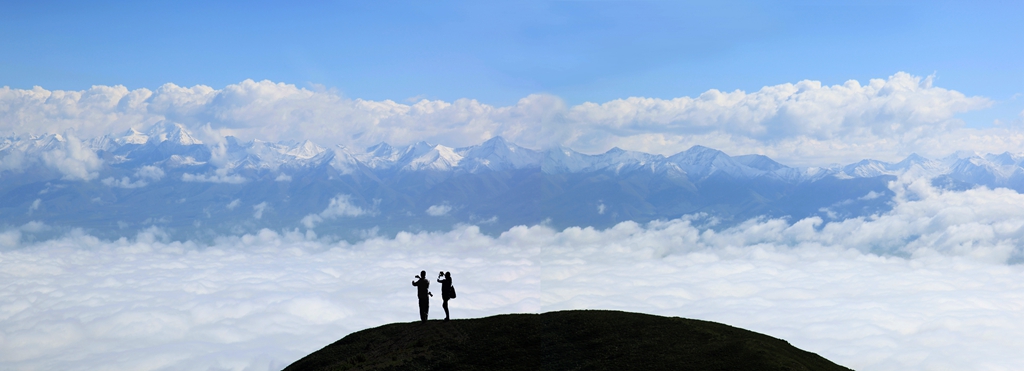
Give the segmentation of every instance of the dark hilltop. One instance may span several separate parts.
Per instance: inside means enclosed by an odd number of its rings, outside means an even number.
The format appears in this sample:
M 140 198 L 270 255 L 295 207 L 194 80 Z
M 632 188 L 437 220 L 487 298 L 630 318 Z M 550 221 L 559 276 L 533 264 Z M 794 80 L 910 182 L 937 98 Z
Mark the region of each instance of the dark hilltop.
M 477 319 L 398 323 L 356 332 L 287 366 L 286 371 L 343 370 L 696 370 L 780 370 L 850 371 L 847 367 L 840 366 L 816 354 L 798 349 L 785 341 L 762 334 L 714 322 L 616 311 L 578 310 L 533 314 L 510 314 Z

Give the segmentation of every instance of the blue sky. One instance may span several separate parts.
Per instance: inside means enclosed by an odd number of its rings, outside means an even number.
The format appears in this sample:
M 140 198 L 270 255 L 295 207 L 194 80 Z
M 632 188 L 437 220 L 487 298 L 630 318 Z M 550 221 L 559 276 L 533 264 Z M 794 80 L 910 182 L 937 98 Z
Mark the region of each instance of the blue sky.
M 123 85 L 129 88 L 154 88 L 169 82 L 184 86 L 201 84 L 219 88 L 247 79 L 285 82 L 305 87 L 318 85 L 336 89 L 347 97 L 402 102 L 413 97 L 450 101 L 468 97 L 488 104 L 508 105 L 531 93 L 550 93 L 574 104 L 635 96 L 663 98 L 694 96 L 709 89 L 754 91 L 764 86 L 810 79 L 833 85 L 852 79 L 884 78 L 901 70 L 918 76 L 937 75 L 936 84 L 971 96 L 980 94 L 997 102 L 990 110 L 967 117 L 986 125 L 993 118 L 1013 119 L 1024 107 L 1016 96 L 1024 90 L 1024 70 L 1021 66 L 1024 38 L 1019 25 L 1024 9 L 1020 2 L 761 2 L 729 1 L 708 3 L 660 1 L 374 2 L 78 2 L 46 1 L 38 2 L 5 2 L 0 13 L 0 85 L 23 89 L 38 85 L 47 89 L 82 90 L 94 85 Z

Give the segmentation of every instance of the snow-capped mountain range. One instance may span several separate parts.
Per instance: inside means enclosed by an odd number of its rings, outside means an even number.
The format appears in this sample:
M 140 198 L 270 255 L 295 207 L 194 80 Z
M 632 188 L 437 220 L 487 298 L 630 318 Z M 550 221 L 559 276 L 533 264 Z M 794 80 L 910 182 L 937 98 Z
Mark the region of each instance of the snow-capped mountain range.
M 868 160 L 820 168 L 792 168 L 761 155 L 732 156 L 700 145 L 670 156 L 618 149 L 590 156 L 562 146 L 542 151 L 524 148 L 497 136 L 475 146 L 456 148 L 422 142 L 397 147 L 382 143 L 363 149 L 321 146 L 311 141 L 274 143 L 257 140 L 241 141 L 229 136 L 214 143 L 204 143 L 182 125 L 161 122 L 144 132 L 136 130 L 85 140 L 75 139 L 74 134 L 0 138 L 0 223 L 12 228 L 35 222 L 54 232 L 80 227 L 113 237 L 156 226 L 188 238 L 247 232 L 261 228 L 305 230 L 342 235 L 398 230 L 450 228 L 453 223 L 472 223 L 498 232 L 516 224 L 549 223 L 560 228 L 574 225 L 605 227 L 624 220 L 648 221 L 701 212 L 727 222 L 762 215 L 800 218 L 815 215 L 834 218 L 884 212 L 892 195 L 886 185 L 894 176 L 910 172 L 928 177 L 943 187 L 966 188 L 980 185 L 1024 190 L 1024 155 L 960 153 L 935 161 L 914 154 L 897 163 Z

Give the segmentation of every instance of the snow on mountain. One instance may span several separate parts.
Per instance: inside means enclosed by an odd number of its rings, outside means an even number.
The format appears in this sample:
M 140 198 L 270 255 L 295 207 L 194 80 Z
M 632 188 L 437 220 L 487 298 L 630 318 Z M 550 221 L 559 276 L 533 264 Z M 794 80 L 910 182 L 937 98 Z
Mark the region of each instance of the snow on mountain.
M 166 160 L 161 162 L 165 165 L 171 167 L 180 167 L 195 166 L 204 165 L 208 162 L 198 160 L 190 156 L 172 155 Z
M 930 177 L 934 177 L 947 172 L 951 169 L 940 161 L 928 159 L 915 153 L 913 153 L 903 160 L 895 164 L 893 168 L 898 169 L 904 173 L 909 172 L 914 172 L 918 174 Z
M 689 149 L 672 156 L 668 157 L 668 161 L 674 163 L 681 169 L 692 179 L 703 179 L 717 172 L 721 172 L 735 177 L 746 178 L 761 176 L 769 172 L 749 166 L 734 159 L 721 151 L 702 146 L 694 146 Z
M 8 137 L 0 138 L 0 153 L 1 153 L 10 148 L 21 140 L 16 136 L 10 136 Z
M 947 156 L 941 159 L 940 161 L 948 166 L 952 166 L 954 164 L 958 161 L 964 159 L 968 159 L 974 157 L 984 157 L 984 154 L 974 151 L 958 150 Z
M 48 151 L 61 149 L 65 148 L 67 141 L 61 134 L 48 134 L 34 138 L 30 141 L 28 149 L 36 151 Z
M 420 171 L 425 170 L 448 171 L 452 170 L 458 166 L 463 157 L 452 148 L 441 145 L 435 145 L 424 151 L 424 146 L 430 146 L 424 142 L 420 142 L 412 146 L 405 157 L 404 155 L 400 160 L 402 170 Z
M 732 157 L 735 161 L 746 166 L 768 172 L 777 171 L 777 170 L 786 169 L 787 167 L 779 163 L 764 155 L 741 155 Z
M 890 163 L 874 160 L 864 160 L 843 167 L 838 175 L 847 177 L 858 178 L 871 177 L 885 175 L 900 175 L 910 172 L 929 177 L 946 176 L 969 184 L 984 185 L 992 187 L 1005 186 L 1013 186 L 1012 182 L 1014 178 L 1024 176 L 1024 155 L 1007 153 L 997 154 L 981 154 L 969 151 L 959 151 L 941 160 L 931 160 L 916 154 L 912 154 L 900 162 Z
M 422 142 L 395 147 L 384 142 L 362 150 L 340 146 L 324 148 L 311 141 L 271 142 L 230 137 L 202 144 L 181 125 L 163 122 L 143 131 L 135 129 L 83 141 L 72 133 L 0 137 L 0 210 L 11 226 L 41 220 L 53 225 L 103 229 L 114 238 L 120 233 L 161 223 L 175 228 L 178 234 L 203 233 L 208 236 L 265 228 L 301 227 L 304 216 L 321 214 L 330 200 L 344 195 L 354 206 L 375 212 L 334 223 L 317 223 L 316 229 L 370 228 L 381 226 L 445 229 L 455 222 L 476 223 L 486 219 L 495 230 L 550 220 L 557 226 L 610 226 L 625 220 L 647 221 L 705 212 L 716 217 L 740 219 L 765 215 L 794 217 L 872 215 L 888 207 L 890 176 L 912 172 L 932 177 L 935 184 L 955 190 L 977 186 L 1008 187 L 1024 193 L 1024 155 L 961 153 L 938 161 L 913 154 L 896 163 L 873 160 L 815 168 L 788 167 L 762 155 L 732 155 L 700 145 L 670 156 L 613 148 L 601 154 L 584 154 L 565 147 L 537 150 L 521 147 L 498 136 L 475 146 L 456 148 Z M 43 205 L 62 202 L 64 213 L 55 208 L 25 213 L 38 198 Z M 252 217 L 252 208 L 236 208 L 237 203 L 266 206 L 257 219 Z M 440 204 L 450 208 L 445 213 L 423 216 L 425 211 Z
M 633 171 L 645 171 L 662 174 L 667 173 L 682 175 L 683 171 L 678 165 L 669 161 L 663 156 L 634 151 L 628 151 L 615 147 L 604 153 L 596 155 L 589 155 L 580 153 L 565 147 L 557 147 L 543 153 L 544 157 L 541 166 L 542 171 L 549 174 L 566 173 L 579 173 L 599 171 L 606 171 L 621 174 Z
M 551 149 L 545 152 L 545 156 L 541 164 L 541 171 L 548 174 L 567 173 L 577 173 L 594 168 L 595 156 L 580 153 L 566 147 L 559 146 Z
M 30 136 L 26 138 L 18 136 L 14 136 L 6 138 L 0 144 L 0 156 L 16 152 L 22 155 L 39 155 L 46 152 L 67 150 L 70 143 L 64 135 L 58 134 L 44 134 L 46 135 Z M 86 143 L 85 148 L 91 148 Z
M 394 166 L 406 151 L 398 149 L 386 143 L 383 142 L 367 148 L 365 152 L 352 154 L 357 160 L 363 163 L 370 168 L 375 169 L 388 169 Z
M 542 153 L 521 147 L 508 142 L 503 138 L 498 136 L 488 140 L 477 146 L 459 148 L 455 151 L 464 158 L 459 164 L 470 172 L 476 172 L 486 169 L 496 171 L 512 169 L 520 169 L 534 167 L 539 167 L 544 157 Z
M 806 169 L 792 168 L 781 164 L 764 155 L 739 155 L 731 158 L 738 163 L 757 170 L 763 171 L 765 176 L 771 177 L 787 181 L 795 181 L 814 178 L 816 172 L 810 172 Z
M 853 164 L 848 165 L 842 168 L 843 173 L 850 177 L 871 177 L 892 174 L 893 170 L 891 164 L 875 160 L 866 159 Z
M 434 146 L 424 141 L 420 141 L 407 146 L 395 148 L 395 153 L 389 158 L 395 158 L 394 155 L 397 155 L 395 162 L 390 166 L 399 169 L 405 168 L 409 164 L 416 161 L 422 156 L 428 155 L 432 151 L 434 150 Z M 429 160 L 422 160 L 418 162 L 425 162 Z
M 664 156 L 658 155 L 654 155 L 641 152 L 623 150 L 617 147 L 615 147 L 602 154 L 593 157 L 594 162 L 593 164 L 594 170 L 604 170 L 611 171 L 617 174 L 642 169 L 655 173 L 661 172 L 666 169 L 675 170 L 681 173 L 677 166 L 670 166 L 671 164 L 666 163 Z
M 360 151 L 341 146 L 327 149 L 311 141 L 273 143 L 257 140 L 242 143 L 231 137 L 220 143 L 205 145 L 182 125 L 166 121 L 155 124 L 144 132 L 131 127 L 125 132 L 82 141 L 61 133 L 25 137 L 11 136 L 0 139 L 0 165 L 13 172 L 40 161 L 46 152 L 80 153 L 83 147 L 92 152 L 107 151 L 101 160 L 110 166 L 195 166 L 208 163 L 215 168 L 281 171 L 283 166 L 296 169 L 325 163 L 345 175 L 361 168 L 374 172 L 436 171 L 441 172 L 463 171 L 470 173 L 534 168 L 549 174 L 607 171 L 617 174 L 635 171 L 645 171 L 655 174 L 673 174 L 697 181 L 719 174 L 746 179 L 764 177 L 789 182 L 813 181 L 822 177 L 859 178 L 899 175 L 910 171 L 930 177 L 945 176 L 965 183 L 992 186 L 1024 186 L 1024 153 L 981 154 L 973 152 L 959 152 L 937 161 L 914 154 L 897 163 L 866 159 L 852 164 L 819 168 L 802 168 L 788 167 L 762 155 L 731 156 L 712 148 L 696 146 L 668 157 L 616 148 L 595 155 L 580 153 L 564 146 L 541 151 L 521 147 L 500 137 L 494 137 L 478 145 L 456 148 L 422 142 L 395 147 L 384 142 Z
M 343 174 L 350 174 L 363 165 L 359 160 L 355 154 L 350 151 L 347 147 L 338 144 L 335 148 L 328 151 L 331 157 L 329 163 L 331 167 L 338 170 Z
M 119 145 L 134 144 L 141 145 L 146 144 L 149 140 L 149 136 L 132 128 L 130 128 L 123 134 L 121 136 L 114 139 L 114 143 Z
M 1004 153 L 998 154 L 974 155 L 967 157 L 960 153 L 961 157 L 951 164 L 949 169 L 946 173 L 949 177 L 966 183 L 984 185 L 992 187 L 1009 186 L 1015 188 L 1024 188 L 1024 168 L 1022 162 L 1024 155 Z
M 910 172 L 914 172 L 920 175 L 934 177 L 949 171 L 951 168 L 942 162 L 928 159 L 916 154 L 911 154 L 907 158 L 896 163 L 891 163 L 875 160 L 867 159 L 842 167 L 836 175 L 841 177 L 860 178 L 888 175 L 898 176 Z
M 243 162 L 247 163 L 247 168 L 261 168 L 276 169 L 289 160 L 289 158 L 286 154 L 290 148 L 282 144 L 255 140 L 242 147 L 243 151 L 233 152 L 240 157 L 236 160 L 238 165 L 242 165 Z
M 364 164 L 369 168 L 377 170 L 391 170 L 414 171 L 426 170 L 449 171 L 456 168 L 464 157 L 454 149 L 441 145 L 434 145 L 421 141 L 410 145 L 399 147 L 393 147 L 384 142 L 367 148 L 364 153 L 346 153 L 346 157 L 350 157 Z
M 305 159 L 310 159 L 326 151 L 325 149 L 308 140 L 306 140 L 301 143 L 288 149 L 285 153 L 296 158 Z
M 988 167 L 1001 178 L 1009 178 L 1021 170 L 1021 162 L 1024 156 L 1020 155 L 1015 155 L 1008 152 L 1005 152 L 1001 154 L 988 154 L 984 156 L 984 159 L 988 161 Z
M 160 143 L 169 142 L 175 144 L 186 146 L 204 144 L 200 140 L 195 138 L 191 132 L 181 124 L 166 122 L 162 122 L 152 126 L 150 130 L 146 135 L 149 141 L 155 141 L 155 143 Z
M 275 143 L 259 140 L 255 140 L 245 143 L 240 143 L 235 137 L 227 137 L 224 143 L 213 146 L 213 152 L 214 162 L 224 168 L 235 169 L 264 170 L 275 171 L 286 165 L 297 166 L 303 166 L 309 163 L 317 163 L 328 151 L 312 142 L 307 140 L 300 143 Z

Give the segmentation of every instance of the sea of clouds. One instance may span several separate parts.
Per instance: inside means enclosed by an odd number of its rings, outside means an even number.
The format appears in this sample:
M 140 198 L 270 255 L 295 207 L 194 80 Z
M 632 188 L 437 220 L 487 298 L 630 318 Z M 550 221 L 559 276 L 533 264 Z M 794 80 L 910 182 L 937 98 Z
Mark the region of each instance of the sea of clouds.
M 543 225 L 515 227 L 495 237 L 481 233 L 475 226 L 460 225 L 447 232 L 401 233 L 393 238 L 374 237 L 355 243 L 329 241 L 301 231 L 264 231 L 251 235 L 222 237 L 211 245 L 170 241 L 156 228 L 129 239 L 107 241 L 77 232 L 41 242 L 32 237 L 47 226 L 35 222 L 0 233 L 0 370 L 276 370 L 352 332 L 389 323 L 418 321 L 413 276 L 425 269 L 431 278 L 440 270 L 451 271 L 459 296 L 450 303 L 453 318 L 473 318 L 505 313 L 532 313 L 571 309 L 613 309 L 716 321 L 782 338 L 796 346 L 857 370 L 1016 370 L 1024 360 L 1024 268 L 1020 264 L 1024 242 L 1024 195 L 1006 189 L 976 189 L 957 192 L 934 189 L 925 179 L 904 178 L 890 184 L 896 195 L 893 209 L 885 214 L 839 221 L 758 219 L 727 229 L 713 229 L 714 220 L 698 215 L 640 225 L 629 221 L 606 230 L 571 228 L 559 231 Z M 431 319 L 443 318 L 439 299 L 432 300 Z

